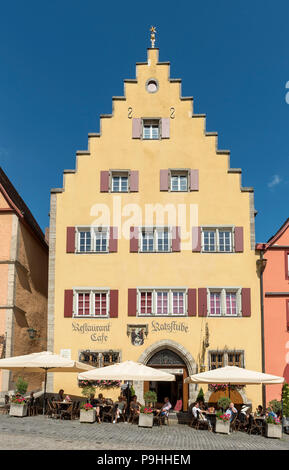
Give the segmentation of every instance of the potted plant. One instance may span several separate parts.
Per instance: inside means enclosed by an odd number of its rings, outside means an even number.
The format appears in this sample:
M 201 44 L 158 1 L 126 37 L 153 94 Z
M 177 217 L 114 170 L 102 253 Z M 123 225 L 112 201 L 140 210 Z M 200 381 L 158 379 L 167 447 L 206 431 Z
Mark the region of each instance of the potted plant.
M 224 412 L 229 407 L 231 400 L 230 402 L 230 398 L 223 396 L 224 397 L 220 397 L 217 403 L 219 408 L 221 408 Z
M 11 401 L 9 414 L 12 416 L 22 417 L 27 416 L 27 405 L 24 398 L 20 394 L 16 394 L 16 395 L 12 397 Z
M 23 379 L 22 377 L 18 377 L 15 388 L 16 388 L 16 393 L 24 396 L 26 394 L 28 386 L 28 382 Z
M 96 412 L 92 405 L 89 403 L 82 403 L 80 409 L 80 422 L 90 423 L 94 423 L 96 420 Z
M 216 414 L 216 424 L 215 431 L 218 433 L 229 434 L 230 430 L 230 418 L 231 416 L 220 411 L 219 410 Z
M 153 409 L 150 407 L 141 406 L 140 412 L 138 426 L 143 427 L 152 427 L 153 425 L 153 417 L 154 417 L 153 413 Z
M 81 392 L 83 396 L 87 398 L 88 401 L 90 397 L 90 396 L 95 394 L 95 387 L 89 384 L 83 387 Z
M 281 422 L 280 418 L 274 417 L 270 415 L 269 414 L 266 418 L 266 436 L 270 438 L 279 438 L 279 440 L 282 436 L 282 429 Z
M 144 395 L 145 404 L 147 405 L 154 406 L 154 405 L 157 401 L 157 395 L 155 391 L 150 391 L 152 390 L 145 392 Z

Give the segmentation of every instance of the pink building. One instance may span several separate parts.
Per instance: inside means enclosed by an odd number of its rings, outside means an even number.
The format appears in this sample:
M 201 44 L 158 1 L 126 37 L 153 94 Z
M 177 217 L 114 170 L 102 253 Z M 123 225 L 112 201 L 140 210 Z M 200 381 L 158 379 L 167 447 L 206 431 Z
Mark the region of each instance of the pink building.
M 264 313 L 264 336 L 265 372 L 284 377 L 287 383 L 289 383 L 289 261 L 289 218 L 286 221 L 273 237 L 272 236 L 266 244 L 257 244 L 256 248 L 260 251 L 262 257 L 267 260 L 266 266 L 263 273 L 263 291 Z M 266 402 L 275 399 L 280 399 L 281 385 L 266 386 Z

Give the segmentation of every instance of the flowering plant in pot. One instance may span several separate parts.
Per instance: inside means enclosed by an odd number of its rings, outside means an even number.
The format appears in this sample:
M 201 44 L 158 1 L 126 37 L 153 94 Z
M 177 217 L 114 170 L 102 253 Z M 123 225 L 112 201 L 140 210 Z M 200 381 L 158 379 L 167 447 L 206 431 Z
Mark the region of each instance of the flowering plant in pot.
M 272 438 L 279 438 L 279 440 L 282 436 L 282 430 L 281 421 L 279 417 L 273 416 L 269 414 L 265 419 L 266 425 L 266 436 Z
M 27 404 L 24 398 L 19 394 L 17 394 L 11 398 L 11 402 L 9 414 L 12 416 L 15 416 L 22 417 L 27 415 Z
M 141 406 L 140 411 L 140 413 L 146 414 L 149 415 L 149 414 L 153 414 L 153 409 L 150 407 Z
M 224 422 L 229 422 L 230 420 L 230 416 L 231 418 L 230 414 L 226 414 L 221 412 L 222 411 L 218 411 L 216 414 L 216 419 L 221 421 Z
M 216 414 L 216 426 L 215 431 L 219 433 L 228 434 L 229 434 L 230 428 L 230 415 L 222 412 L 220 411 L 219 410 Z
M 82 403 L 81 405 L 81 409 L 87 411 L 89 411 L 93 409 L 93 406 L 89 403 Z
M 22 405 L 26 404 L 25 398 L 22 396 L 18 394 L 17 394 L 11 398 L 11 403 Z
M 89 423 L 94 423 L 96 420 L 96 411 L 90 403 L 82 403 L 80 409 L 80 422 Z

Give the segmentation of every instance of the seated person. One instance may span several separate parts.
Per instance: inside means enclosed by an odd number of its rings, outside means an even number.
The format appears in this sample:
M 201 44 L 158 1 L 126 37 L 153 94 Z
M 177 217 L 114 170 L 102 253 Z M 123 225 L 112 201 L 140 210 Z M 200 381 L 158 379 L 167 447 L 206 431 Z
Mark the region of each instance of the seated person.
M 116 401 L 117 407 L 115 413 L 115 415 L 113 423 L 117 423 L 117 421 L 122 414 L 124 413 L 126 405 L 126 403 L 125 398 L 124 400 L 122 396 L 119 396 L 118 399 L 117 403 Z
M 60 389 L 58 393 L 57 400 L 58 401 L 64 401 L 65 396 L 64 394 L 64 390 L 62 389 Z
M 257 417 L 261 417 L 264 416 L 263 407 L 260 405 L 259 405 L 256 410 L 255 416 Z
M 170 402 L 168 397 L 165 397 L 164 399 L 164 403 L 161 408 L 161 409 L 157 411 L 157 415 L 164 416 L 168 416 L 169 412 L 169 411 L 172 407 L 171 403 Z
M 99 406 L 102 404 L 104 404 L 105 401 L 103 395 L 100 393 L 98 396 L 98 398 L 95 398 L 95 394 L 93 393 L 91 393 L 89 403 L 92 405 L 96 412 L 96 417 L 99 424 L 101 421 L 101 415 L 102 407 Z
M 34 404 L 35 399 L 34 397 L 34 393 L 33 390 L 30 394 L 29 401 L 28 400 L 29 406 L 33 406 Z
M 234 403 L 231 402 L 228 409 L 226 410 L 226 414 L 230 415 L 230 422 L 232 422 L 233 421 L 235 417 L 238 413 L 237 409 L 234 407 Z
M 210 430 L 212 427 L 211 423 L 202 412 L 201 408 L 200 410 L 200 405 L 197 401 L 192 409 L 192 413 L 195 419 L 196 418 L 198 420 L 203 421 L 207 423 Z
M 192 409 L 192 413 L 194 417 L 194 418 L 198 419 L 200 410 L 199 402 L 195 402 L 195 403 Z
M 141 405 L 138 401 L 137 403 L 137 397 L 135 394 L 132 398 L 132 401 L 130 403 L 130 411 L 132 415 L 139 415 L 140 413 L 140 409 Z

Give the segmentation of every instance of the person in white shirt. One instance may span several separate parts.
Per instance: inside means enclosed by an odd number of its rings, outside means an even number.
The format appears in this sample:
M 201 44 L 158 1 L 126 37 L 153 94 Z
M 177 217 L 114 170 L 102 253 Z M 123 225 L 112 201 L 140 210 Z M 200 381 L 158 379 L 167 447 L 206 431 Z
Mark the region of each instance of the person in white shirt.
M 238 413 L 237 409 L 234 407 L 234 403 L 231 402 L 228 409 L 226 410 L 226 414 L 230 415 L 230 422 L 232 422 L 234 418 Z
M 198 418 L 200 410 L 199 405 L 199 404 L 197 401 L 192 409 L 193 416 L 196 418 Z
M 170 402 L 168 397 L 165 397 L 164 401 L 164 405 L 162 406 L 160 410 L 158 410 L 157 415 L 164 416 L 164 415 L 168 417 L 169 411 L 172 407 L 172 406 Z

